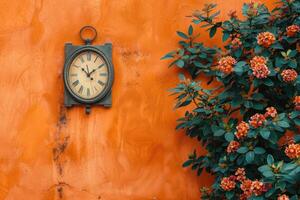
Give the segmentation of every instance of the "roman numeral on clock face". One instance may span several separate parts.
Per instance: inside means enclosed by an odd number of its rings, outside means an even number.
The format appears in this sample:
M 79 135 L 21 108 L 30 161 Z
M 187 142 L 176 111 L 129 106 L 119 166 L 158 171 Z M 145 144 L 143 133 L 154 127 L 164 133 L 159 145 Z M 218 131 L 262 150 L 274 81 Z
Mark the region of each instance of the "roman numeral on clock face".
M 91 52 L 89 52 L 91 51 L 87 52 L 87 60 L 90 61 L 91 59 Z
M 98 80 L 98 84 L 101 84 L 99 85 L 104 86 L 106 84 L 102 82 L 103 81 Z
M 94 64 L 96 62 L 99 57 L 100 56 L 96 56 L 95 61 L 94 59 Z
M 90 96 L 90 90 L 91 89 L 87 88 L 87 96 Z
M 79 80 L 77 80 L 73 82 L 72 84 L 75 88 L 79 83 Z
M 83 88 L 83 87 L 82 85 L 78 91 L 79 94 L 82 94 Z
M 82 63 L 84 63 L 84 59 L 83 56 L 80 56 L 80 59 Z
M 98 70 L 99 69 L 105 65 L 103 62 L 102 64 L 98 66 Z

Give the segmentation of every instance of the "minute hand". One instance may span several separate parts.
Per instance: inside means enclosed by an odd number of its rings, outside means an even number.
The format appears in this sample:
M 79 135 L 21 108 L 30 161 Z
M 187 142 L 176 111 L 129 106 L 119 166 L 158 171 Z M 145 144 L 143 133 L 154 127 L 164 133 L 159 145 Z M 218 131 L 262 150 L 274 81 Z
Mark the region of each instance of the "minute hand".
M 104 64 L 99 65 L 97 68 L 92 70 L 89 74 L 90 75 L 96 71 L 97 70 L 104 66 L 106 64 L 102 63 Z

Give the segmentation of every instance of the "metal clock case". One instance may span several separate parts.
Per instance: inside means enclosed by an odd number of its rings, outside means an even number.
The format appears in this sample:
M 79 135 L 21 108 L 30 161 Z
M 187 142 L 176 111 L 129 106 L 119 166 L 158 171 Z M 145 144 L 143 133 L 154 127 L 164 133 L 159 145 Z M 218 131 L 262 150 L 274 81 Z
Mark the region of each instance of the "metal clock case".
M 96 32 L 94 38 L 90 39 L 83 39 L 82 35 L 82 30 L 85 28 L 92 28 L 90 27 L 84 27 L 80 32 L 81 38 L 85 41 L 85 45 L 73 45 L 70 43 L 65 43 L 65 61 L 63 73 L 64 85 L 64 103 L 66 107 L 71 107 L 74 105 L 82 105 L 86 107 L 86 113 L 89 114 L 91 110 L 91 105 L 101 105 L 107 107 L 111 107 L 112 103 L 112 88 L 114 76 L 114 72 L 112 62 L 112 44 L 108 43 L 101 45 L 91 45 L 92 41 L 96 38 L 97 33 L 95 29 L 92 29 Z M 79 56 L 85 53 L 90 54 L 92 53 L 96 55 L 104 62 L 107 69 L 107 82 L 103 87 L 101 92 L 95 96 L 91 98 L 84 98 L 80 96 L 74 92 L 74 87 L 72 90 L 72 86 L 69 80 L 70 78 L 70 68 L 75 59 Z M 85 66 L 82 67 L 80 67 L 86 74 L 88 79 L 93 80 L 91 76 L 92 73 L 98 69 L 94 69 L 90 72 L 84 70 Z M 86 65 L 88 70 L 88 66 Z

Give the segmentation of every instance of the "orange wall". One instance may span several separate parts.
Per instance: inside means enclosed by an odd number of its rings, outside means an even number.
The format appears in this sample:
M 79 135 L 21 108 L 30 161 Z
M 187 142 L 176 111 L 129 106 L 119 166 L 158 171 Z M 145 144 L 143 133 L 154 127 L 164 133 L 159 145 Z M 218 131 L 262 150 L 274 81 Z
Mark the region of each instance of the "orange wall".
M 147 0 L 0 0 L 0 7 L 0 118 L 0 200 L 51 200 L 55 199 L 82 200 L 102 199 L 107 200 L 127 199 L 132 200 L 182 200 L 199 199 L 199 187 L 211 184 L 211 178 L 204 174 L 198 179 L 191 170 L 181 168 L 182 163 L 190 152 L 196 147 L 196 142 L 173 130 L 180 112 L 173 110 L 174 100 L 168 94 L 167 89 L 173 87 L 177 81 L 177 69 L 167 69 L 167 63 L 159 60 L 162 55 L 176 47 L 177 38 L 175 31 L 179 29 L 185 29 L 190 20 L 184 17 L 205 3 L 212 2 L 219 3 L 223 18 L 233 5 L 238 9 L 242 4 L 243 0 Z M 112 109 L 93 108 L 91 115 L 85 116 L 83 108 L 75 108 L 68 110 L 61 108 L 63 96 L 62 79 L 61 74 L 64 60 L 63 47 L 65 42 L 81 43 L 78 37 L 78 30 L 87 23 L 95 26 L 100 34 L 96 43 L 113 42 L 113 59 L 115 67 L 115 82 L 113 88 L 113 105 Z M 207 39 L 206 33 L 202 33 L 202 40 Z

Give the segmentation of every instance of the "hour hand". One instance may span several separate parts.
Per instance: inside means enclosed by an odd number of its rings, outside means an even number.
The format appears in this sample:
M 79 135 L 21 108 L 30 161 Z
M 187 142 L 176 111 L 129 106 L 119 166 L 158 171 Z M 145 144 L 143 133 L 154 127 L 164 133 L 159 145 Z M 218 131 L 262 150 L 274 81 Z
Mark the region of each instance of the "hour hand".
M 87 73 L 84 68 L 81 68 L 82 71 L 85 72 L 86 75 L 88 75 L 88 71 Z

